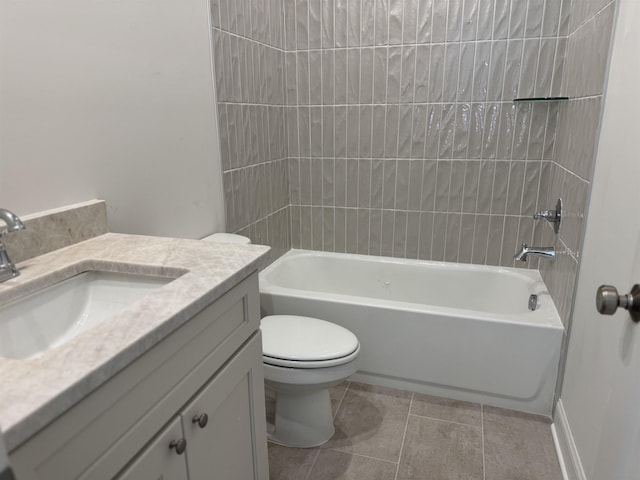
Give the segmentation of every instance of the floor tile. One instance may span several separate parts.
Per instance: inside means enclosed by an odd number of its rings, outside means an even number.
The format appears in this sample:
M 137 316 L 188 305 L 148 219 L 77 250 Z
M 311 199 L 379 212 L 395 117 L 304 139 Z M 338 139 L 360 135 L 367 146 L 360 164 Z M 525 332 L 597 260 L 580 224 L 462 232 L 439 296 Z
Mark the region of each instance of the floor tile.
M 397 466 L 395 463 L 375 459 L 326 449 L 321 451 L 308 479 L 315 480 L 394 480 Z
M 551 432 L 549 419 L 534 415 L 491 407 L 483 407 L 483 413 L 485 448 L 485 458 L 486 480 L 563 480 Z
M 401 446 L 412 394 L 409 392 L 351 382 L 336 416 L 335 421 L 336 432 L 331 440 L 324 447 L 394 462 L 398 461 Z
M 318 449 L 308 449 L 287 447 L 268 442 L 269 468 L 269 474 L 270 480 L 305 480 L 318 454 Z
M 480 427 L 482 422 L 481 408 L 480 404 L 449 399 L 446 398 L 416 393 L 413 398 L 410 413 L 416 415 Z
M 483 480 L 482 432 L 481 428 L 411 415 L 409 416 L 397 480 L 421 480 L 425 479 L 444 480 Z
M 334 418 L 340 405 L 346 393 L 349 383 L 350 382 L 346 381 L 329 389 L 330 396 L 332 407 Z

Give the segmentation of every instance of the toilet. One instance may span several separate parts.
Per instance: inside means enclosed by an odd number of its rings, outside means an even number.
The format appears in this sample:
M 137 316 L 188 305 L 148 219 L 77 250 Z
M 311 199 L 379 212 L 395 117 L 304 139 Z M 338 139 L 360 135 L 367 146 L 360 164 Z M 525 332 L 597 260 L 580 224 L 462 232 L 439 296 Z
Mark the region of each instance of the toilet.
M 224 233 L 215 233 L 201 239 L 204 241 L 223 244 L 251 244 L 251 240 L 244 236 L 236 234 Z
M 336 324 L 316 318 L 292 315 L 271 315 L 261 319 L 265 388 L 275 394 L 275 409 L 273 421 L 268 426 L 268 437 L 271 442 L 294 447 L 315 447 L 328 441 L 335 432 L 329 389 L 345 380 L 356 372 L 360 346 L 358 339 L 352 332 Z M 249 238 L 235 234 L 217 233 L 206 237 L 202 240 L 218 243 L 251 244 Z
M 314 318 L 291 315 L 273 315 L 264 317 L 261 321 L 265 386 L 275 392 L 275 414 L 273 422 L 269 427 L 268 436 L 270 441 L 287 446 L 300 447 L 315 447 L 328 441 L 335 433 L 329 388 L 340 383 L 356 372 L 360 346 L 357 337 L 350 331 L 334 323 Z

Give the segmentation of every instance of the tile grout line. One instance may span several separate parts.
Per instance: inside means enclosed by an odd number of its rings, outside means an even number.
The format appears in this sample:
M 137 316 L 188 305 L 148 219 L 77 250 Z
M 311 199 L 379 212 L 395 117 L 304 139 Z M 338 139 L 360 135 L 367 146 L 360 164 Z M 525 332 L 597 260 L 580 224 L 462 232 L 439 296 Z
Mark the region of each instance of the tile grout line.
M 476 429 L 480 429 L 481 427 L 482 426 L 472 425 L 473 424 L 459 422 L 433 417 L 428 416 L 409 413 L 409 417 L 410 416 L 423 419 L 431 420 L 443 423 L 447 423 L 456 425 L 461 426 L 468 427 Z
M 481 404 L 481 429 L 482 451 L 482 460 L 483 476 L 483 480 L 486 480 L 486 476 L 485 453 L 485 446 L 484 423 L 484 404 Z
M 364 458 L 387 463 L 394 465 L 398 465 L 398 463 L 390 460 L 377 457 L 348 451 L 341 450 L 337 448 L 325 447 L 326 448 L 320 447 L 319 450 L 323 450 L 336 452 L 356 457 Z
M 347 380 L 347 384 L 338 404 L 335 414 L 333 416 L 334 420 L 336 418 L 349 389 L 351 382 Z
M 415 393 L 412 392 L 406 419 L 405 426 L 401 443 L 399 455 L 397 465 L 396 472 L 394 480 L 398 480 L 399 471 L 406 437 L 408 426 L 409 419 L 414 397 L 415 397 Z
M 318 448 L 312 463 L 308 471 L 306 477 L 305 475 L 305 480 L 308 480 L 311 476 L 311 475 L 319 457 L 321 450 L 322 449 Z

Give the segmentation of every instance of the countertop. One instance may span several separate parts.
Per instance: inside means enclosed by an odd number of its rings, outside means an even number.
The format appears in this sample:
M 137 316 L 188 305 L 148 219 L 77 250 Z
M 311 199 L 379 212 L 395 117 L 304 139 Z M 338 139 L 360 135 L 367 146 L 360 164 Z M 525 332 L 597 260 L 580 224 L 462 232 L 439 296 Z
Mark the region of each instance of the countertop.
M 108 233 L 23 262 L 18 265 L 21 275 L 0 285 L 0 305 L 87 270 L 99 270 L 169 277 L 176 279 L 131 305 L 116 315 L 49 352 L 24 360 L 0 359 L 0 425 L 9 452 L 97 388 L 234 286 L 239 281 L 256 269 L 270 247 L 255 245 L 229 245 L 193 240 Z

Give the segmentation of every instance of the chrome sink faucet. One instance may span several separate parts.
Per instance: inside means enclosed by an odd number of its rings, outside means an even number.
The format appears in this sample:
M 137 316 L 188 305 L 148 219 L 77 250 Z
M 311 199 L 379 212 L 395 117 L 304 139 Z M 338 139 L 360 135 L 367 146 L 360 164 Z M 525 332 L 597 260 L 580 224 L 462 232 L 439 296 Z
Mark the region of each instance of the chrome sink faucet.
M 3 282 L 19 275 L 19 272 L 14 264 L 9 257 L 4 246 L 1 241 L 1 237 L 11 232 L 25 229 L 25 226 L 18 216 L 8 210 L 0 208 L 0 220 L 3 220 L 6 224 L 6 228 L 0 232 L 0 282 Z
M 529 255 L 539 256 L 553 260 L 555 259 L 556 252 L 554 247 L 530 247 L 525 243 L 523 243 L 519 252 L 515 254 L 514 258 L 516 261 L 525 262 L 527 261 Z

